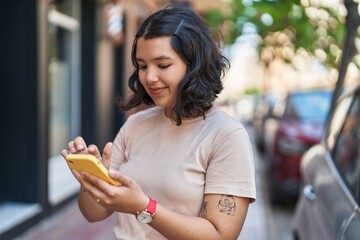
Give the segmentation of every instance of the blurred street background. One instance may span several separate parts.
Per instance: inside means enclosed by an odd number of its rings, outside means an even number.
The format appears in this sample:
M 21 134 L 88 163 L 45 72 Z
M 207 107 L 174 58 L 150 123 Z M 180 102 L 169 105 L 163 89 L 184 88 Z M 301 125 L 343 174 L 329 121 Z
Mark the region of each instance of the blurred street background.
M 115 96 L 127 97 L 130 93 L 127 84 L 132 68 L 130 55 L 133 37 L 140 23 L 149 15 L 173 0 L 3 0 L 1 4 L 0 23 L 1 27 L 0 101 L 2 109 L 0 179 L 0 239 L 36 240 L 41 239 L 113 239 L 112 231 L 113 217 L 101 223 L 88 224 L 82 217 L 76 205 L 76 194 L 79 187 L 60 155 L 60 150 L 67 147 L 67 142 L 80 134 L 89 144 L 93 143 L 102 148 L 107 141 L 112 141 L 129 114 L 120 112 L 114 103 Z M 302 157 L 310 148 L 323 140 L 328 120 L 334 110 L 336 102 L 341 94 L 358 86 L 360 82 L 359 33 L 359 0 L 293 0 L 287 1 L 265 0 L 182 0 L 205 18 L 213 33 L 213 37 L 219 41 L 224 54 L 231 61 L 231 68 L 224 77 L 224 89 L 215 104 L 244 124 L 248 130 L 253 144 L 256 167 L 257 201 L 250 206 L 248 217 L 239 240 L 293 240 L 294 211 L 304 184 L 300 169 Z M 358 208 L 360 198 L 352 201 Z M 309 197 L 315 196 L 309 187 Z M 359 211 L 350 216 L 360 216 Z

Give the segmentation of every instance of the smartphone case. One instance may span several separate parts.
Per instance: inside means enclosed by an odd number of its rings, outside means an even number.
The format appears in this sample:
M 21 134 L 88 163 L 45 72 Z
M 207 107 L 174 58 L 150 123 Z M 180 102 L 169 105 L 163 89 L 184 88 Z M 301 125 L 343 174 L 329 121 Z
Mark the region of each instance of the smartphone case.
M 102 179 L 116 186 L 117 186 L 121 184 L 114 180 L 108 175 L 108 171 L 98 159 L 94 156 L 90 154 L 70 154 L 66 156 L 66 160 L 71 168 L 72 168 L 79 172 L 81 171 L 85 171 Z

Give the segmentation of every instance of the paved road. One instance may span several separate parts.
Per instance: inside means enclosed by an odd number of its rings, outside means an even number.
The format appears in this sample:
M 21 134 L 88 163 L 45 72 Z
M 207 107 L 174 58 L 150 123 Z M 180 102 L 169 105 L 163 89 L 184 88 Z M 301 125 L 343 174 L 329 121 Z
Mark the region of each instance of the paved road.
M 271 233 L 271 227 L 270 223 L 272 222 L 266 193 L 266 189 L 264 187 L 262 177 L 263 179 L 263 165 L 259 156 L 256 151 L 255 153 L 256 178 L 257 196 L 257 200 L 251 204 L 248 211 L 248 215 L 246 220 L 241 234 L 238 240 L 272 240 Z
M 286 206 L 274 206 L 270 205 L 270 203 L 267 186 L 265 183 L 266 179 L 265 174 L 265 167 L 266 159 L 264 159 L 262 154 L 256 149 L 254 141 L 253 140 L 255 162 L 256 166 L 257 187 L 258 199 L 264 203 L 260 205 L 264 208 L 266 215 L 267 235 L 262 238 L 254 238 L 250 235 L 248 239 L 255 240 L 259 239 L 274 240 L 293 240 L 291 225 L 294 206 L 290 204 Z M 252 134 L 252 130 L 251 126 L 247 126 L 248 131 L 251 139 L 253 139 Z M 257 229 L 261 231 L 261 227 Z

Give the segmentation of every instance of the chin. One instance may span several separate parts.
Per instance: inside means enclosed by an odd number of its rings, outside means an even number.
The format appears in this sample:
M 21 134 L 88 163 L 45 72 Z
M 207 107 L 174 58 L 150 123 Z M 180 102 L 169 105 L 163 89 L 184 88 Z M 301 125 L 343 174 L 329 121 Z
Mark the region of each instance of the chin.
M 164 108 L 168 108 L 172 106 L 175 106 L 167 103 L 168 102 L 160 101 L 156 101 L 155 99 L 154 103 L 156 106 Z

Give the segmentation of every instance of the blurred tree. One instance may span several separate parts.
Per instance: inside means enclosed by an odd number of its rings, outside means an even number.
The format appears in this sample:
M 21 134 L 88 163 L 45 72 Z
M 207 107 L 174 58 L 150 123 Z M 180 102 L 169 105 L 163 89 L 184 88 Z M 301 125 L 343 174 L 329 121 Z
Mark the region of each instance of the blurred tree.
M 260 37 L 259 46 L 260 61 L 264 66 L 266 70 L 274 59 L 280 58 L 290 63 L 295 55 L 305 51 L 309 54 L 314 56 L 325 65 L 330 68 L 337 68 L 339 73 L 336 90 L 334 96 L 334 102 L 342 91 L 344 78 L 347 70 L 347 66 L 357 52 L 355 46 L 354 40 L 357 34 L 357 29 L 360 24 L 358 5 L 359 0 L 242 0 L 230 0 L 227 9 L 209 11 L 206 16 L 209 24 L 215 28 L 219 28 L 224 34 L 226 42 L 229 44 L 234 43 L 238 37 L 246 33 L 249 26 L 253 26 Z M 293 65 L 296 70 L 296 64 Z
M 228 9 L 222 11 L 218 10 L 213 10 L 207 14 L 207 18 L 212 26 L 219 27 L 224 32 L 227 43 L 233 43 L 237 37 L 246 34 L 246 29 L 249 25 L 249 23 L 253 24 L 262 40 L 259 44 L 260 53 L 265 55 L 263 61 L 270 61 L 276 57 L 280 57 L 287 61 L 291 61 L 293 55 L 300 49 L 304 49 L 318 58 L 319 60 L 332 67 L 336 66 L 343 43 L 345 27 L 345 9 L 339 9 L 336 5 L 326 4 L 330 1 L 292 0 L 231 0 Z
M 341 63 L 339 69 L 339 74 L 334 93 L 333 100 L 333 107 L 331 111 L 333 111 L 334 105 L 343 90 L 344 86 L 344 81 L 347 70 L 349 64 L 352 60 L 355 54 L 360 54 L 356 48 L 355 44 L 355 40 L 357 36 L 358 29 L 360 25 L 359 6 L 359 0 L 343 0 L 345 6 L 347 10 L 346 22 L 345 27 L 346 25 L 346 36 L 344 44 L 344 51 Z M 360 69 L 360 63 L 355 61 L 354 62 L 356 66 Z

